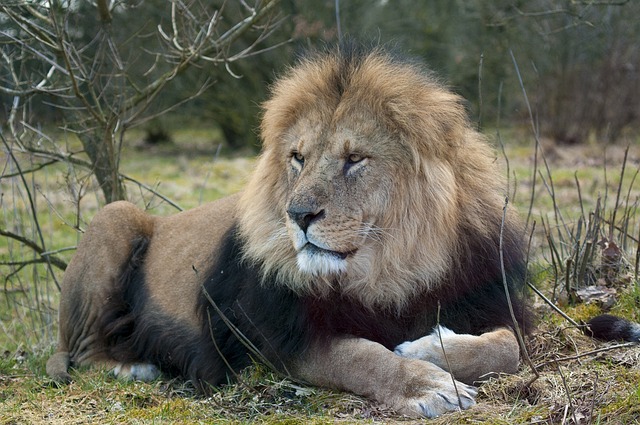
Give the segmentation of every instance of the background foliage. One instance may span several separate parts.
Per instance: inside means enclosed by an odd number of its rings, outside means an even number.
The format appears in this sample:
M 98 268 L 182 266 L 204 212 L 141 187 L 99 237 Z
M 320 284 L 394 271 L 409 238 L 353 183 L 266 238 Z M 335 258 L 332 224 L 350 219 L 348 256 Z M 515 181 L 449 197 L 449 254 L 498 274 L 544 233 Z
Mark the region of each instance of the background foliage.
M 617 140 L 630 128 L 637 128 L 640 111 L 635 97 L 640 90 L 640 54 L 636 41 L 640 28 L 640 3 L 631 1 L 608 1 L 538 0 L 530 1 L 434 0 L 419 2 L 408 0 L 351 0 L 340 4 L 341 32 L 366 40 L 396 43 L 412 55 L 423 59 L 457 91 L 468 99 L 474 115 L 493 125 L 498 112 L 498 96 L 502 96 L 500 113 L 506 123 L 527 119 L 511 54 L 518 62 L 523 79 L 533 94 L 532 100 L 543 135 L 565 142 L 583 142 L 594 136 L 599 142 Z M 256 127 L 260 101 L 265 98 L 268 84 L 281 69 L 292 62 L 301 50 L 338 40 L 334 0 L 313 1 L 282 0 L 278 7 L 282 21 L 264 45 L 273 46 L 290 41 L 285 45 L 226 67 L 218 63 L 201 64 L 176 77 L 153 106 L 156 111 L 180 101 L 200 87 L 205 79 L 216 82 L 215 87 L 171 113 L 171 125 L 216 124 L 221 129 L 227 144 L 233 149 L 257 146 Z M 114 14 L 113 42 L 120 50 L 120 57 L 130 74 L 137 75 L 136 85 L 151 77 L 147 72 L 154 63 L 156 73 L 170 66 L 157 58 L 163 41 L 157 35 L 156 26 L 170 21 L 169 3 L 161 0 L 146 0 L 141 2 L 121 2 L 120 12 Z M 73 42 L 92 50 L 101 46 L 94 39 L 100 26 L 98 14 L 90 2 L 78 2 L 68 17 L 68 24 L 73 30 Z M 58 124 L 65 113 L 41 94 L 30 98 L 30 121 L 42 124 Z M 8 118 L 14 97 L 7 67 L 2 67 L 0 72 L 5 90 L 0 90 L 1 116 Z M 47 71 L 37 56 L 21 65 L 29 76 Z M 233 23 L 242 12 L 237 1 L 224 2 L 225 12 Z M 249 31 L 241 36 L 236 45 L 248 46 L 256 35 Z M 11 55 L 13 48 L 5 32 L 3 53 Z M 146 127 L 150 130 L 158 126 L 170 133 L 168 126 L 156 120 Z M 10 28 L 15 24 L 0 14 L 3 28 Z M 211 2 L 214 10 L 224 3 Z
M 257 152 L 260 103 L 267 97 L 269 83 L 305 50 L 336 42 L 342 34 L 374 43 L 397 44 L 400 51 L 425 62 L 467 100 L 470 116 L 486 134 L 496 134 L 496 146 L 503 149 L 513 204 L 522 210 L 533 233 L 531 279 L 552 302 L 582 320 L 596 314 L 603 306 L 580 304 L 581 290 L 604 284 L 607 308 L 611 308 L 611 293 L 617 302 L 614 312 L 638 321 L 638 274 L 640 234 L 638 223 L 638 136 L 640 128 L 640 47 L 640 2 L 629 0 L 434 0 L 424 1 L 402 0 L 225 0 L 121 0 L 5 0 L 0 5 L 0 278 L 3 283 L 0 312 L 0 401 L 27 381 L 26 390 L 6 402 L 11 417 L 22 417 L 25 405 L 45 405 L 54 410 L 70 395 L 66 389 L 40 393 L 44 362 L 54 340 L 60 277 L 95 210 L 116 199 L 127 199 L 156 214 L 169 214 L 239 190 Z M 504 387 L 482 386 L 484 392 L 498 391 L 499 411 L 552 419 L 593 420 L 596 405 L 604 418 L 616 418 L 620 411 L 632 416 L 639 397 L 615 382 L 628 376 L 614 360 L 615 371 L 581 367 L 573 377 L 562 375 L 555 359 L 564 356 L 571 361 L 594 349 L 593 342 L 565 329 L 553 317 L 542 324 L 540 334 L 528 344 L 546 379 L 538 388 L 517 382 Z M 278 417 L 284 404 L 294 403 L 309 415 L 327 411 L 326 393 L 307 399 L 315 390 L 292 388 L 290 383 L 262 384 L 259 378 L 245 395 L 232 388 L 220 408 L 222 418 L 232 409 L 239 416 L 261 411 L 245 400 L 277 400 L 270 410 Z M 128 422 L 114 406 L 136 409 L 143 391 L 153 392 L 144 403 L 165 408 L 165 388 L 128 386 L 123 396 L 119 383 L 113 384 L 114 403 L 83 403 L 83 408 Z M 354 402 L 367 418 L 377 418 L 375 408 L 357 398 L 336 414 L 348 419 Z M 209 418 L 211 407 L 193 410 L 199 401 L 176 399 L 196 416 Z M 63 424 L 76 414 L 68 406 L 55 414 Z M 104 375 L 86 385 L 99 393 Z M 524 411 L 510 409 L 521 402 L 531 403 Z M 638 372 L 631 367 L 628 382 L 635 382 Z M 85 401 L 86 388 L 80 385 L 77 397 Z M 591 381 L 593 396 L 583 388 Z M 29 410 L 42 419 L 41 409 Z M 151 415 L 146 405 L 139 410 Z

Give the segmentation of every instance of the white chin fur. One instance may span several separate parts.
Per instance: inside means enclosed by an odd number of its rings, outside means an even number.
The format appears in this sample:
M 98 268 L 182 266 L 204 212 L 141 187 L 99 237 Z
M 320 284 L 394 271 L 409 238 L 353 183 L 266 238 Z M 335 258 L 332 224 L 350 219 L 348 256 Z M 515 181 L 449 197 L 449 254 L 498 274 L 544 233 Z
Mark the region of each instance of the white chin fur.
M 306 249 L 297 253 L 297 265 L 302 272 L 315 276 L 324 276 L 341 274 L 345 272 L 347 268 L 347 261 L 329 253 L 315 252 L 308 252 Z

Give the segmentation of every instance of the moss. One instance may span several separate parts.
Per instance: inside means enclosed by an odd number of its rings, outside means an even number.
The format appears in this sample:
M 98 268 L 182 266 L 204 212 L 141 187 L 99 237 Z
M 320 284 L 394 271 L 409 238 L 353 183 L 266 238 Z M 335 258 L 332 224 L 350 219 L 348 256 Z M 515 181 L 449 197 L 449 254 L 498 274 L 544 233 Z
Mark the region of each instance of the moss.
M 634 282 L 630 280 L 628 290 L 622 292 L 616 304 L 611 311 L 612 314 L 618 315 L 634 321 L 640 321 L 640 282 Z
M 634 388 L 629 388 L 629 382 L 620 383 L 630 390 L 627 394 L 619 394 L 619 396 L 610 401 L 604 406 L 598 412 L 601 417 L 606 417 L 610 419 L 615 423 L 626 424 L 637 423 L 638 419 L 640 416 L 640 389 L 637 385 L 639 376 L 635 376 L 635 383 Z
M 601 308 L 597 304 L 593 303 L 581 303 L 583 304 L 578 304 L 572 307 L 567 308 L 566 313 L 571 317 L 577 322 L 585 322 L 594 317 L 602 313 Z
M 420 423 L 424 421 L 406 421 L 366 399 L 348 394 L 294 384 L 260 367 L 248 368 L 242 375 L 243 384 L 225 386 L 210 398 L 198 397 L 189 386 L 176 381 L 124 382 L 115 379 L 106 371 L 87 370 L 73 371 L 74 383 L 58 387 L 44 376 L 44 366 L 53 340 L 58 292 L 45 267 L 38 266 L 20 271 L 5 287 L 7 291 L 0 305 L 0 347 L 9 352 L 0 359 L 0 424 L 33 423 L 232 424 L 259 423 L 271 425 L 345 423 Z M 567 403 L 566 386 L 575 405 L 587 415 L 593 406 L 594 416 L 591 422 L 632 423 L 640 416 L 640 373 L 637 369 L 637 348 L 608 351 L 575 359 L 569 358 L 604 347 L 573 329 L 566 320 L 543 305 L 536 295 L 530 295 L 543 312 L 539 329 L 529 340 L 534 364 L 543 364 L 540 378 L 526 391 L 521 387 L 530 377 L 529 367 L 524 367 L 518 375 L 483 384 L 477 407 L 468 411 L 450 414 L 429 422 L 435 425 L 453 423 L 480 423 L 495 424 L 561 422 Z M 253 158 L 214 158 L 216 135 L 188 129 L 175 134 L 175 144 L 154 152 L 130 149 L 122 156 L 122 171 L 152 187 L 159 182 L 158 190 L 185 208 L 190 208 L 241 189 L 254 162 Z M 52 167 L 44 174 L 34 175 L 35 182 L 47 196 L 38 195 L 38 216 L 50 250 L 76 245 L 80 233 L 70 227 L 77 220 L 74 208 L 65 194 L 66 182 L 56 174 L 68 172 L 62 167 Z M 540 217 L 553 217 L 554 203 L 538 179 L 533 218 L 538 221 L 529 276 L 532 282 L 550 298 L 556 277 L 548 259 L 548 250 L 540 249 L 547 241 L 541 233 Z M 527 214 L 530 191 L 531 145 L 528 141 L 509 148 L 511 168 L 518 180 L 515 206 Z M 573 228 L 578 210 L 573 167 L 553 171 L 558 204 L 568 229 Z M 27 206 L 23 198 L 8 196 L 13 193 L 8 180 L 2 180 L 4 227 L 33 231 Z M 601 166 L 588 164 L 582 156 L 579 174 L 586 210 L 592 209 L 598 194 L 604 192 Z M 640 319 L 640 290 L 636 282 L 630 281 L 611 312 L 635 320 Z M 128 183 L 129 195 L 136 204 L 157 214 L 170 214 L 177 211 L 155 196 Z M 29 249 L 17 249 L 15 243 L 0 237 L 0 261 L 33 257 Z M 569 306 L 565 303 L 560 307 L 575 320 L 587 320 L 601 312 L 596 305 Z M 99 196 L 84 197 L 81 206 L 81 226 L 85 227 L 100 206 Z M 608 177 L 609 203 L 618 175 L 610 170 Z M 640 193 L 637 183 L 630 196 L 631 203 Z M 551 224 L 555 232 L 567 230 L 559 223 Z M 88 193 L 96 189 L 94 184 L 86 180 Z M 633 173 L 628 172 L 624 179 L 627 186 Z M 27 354 L 23 359 L 16 356 L 20 349 Z M 69 258 L 72 252 L 59 254 Z

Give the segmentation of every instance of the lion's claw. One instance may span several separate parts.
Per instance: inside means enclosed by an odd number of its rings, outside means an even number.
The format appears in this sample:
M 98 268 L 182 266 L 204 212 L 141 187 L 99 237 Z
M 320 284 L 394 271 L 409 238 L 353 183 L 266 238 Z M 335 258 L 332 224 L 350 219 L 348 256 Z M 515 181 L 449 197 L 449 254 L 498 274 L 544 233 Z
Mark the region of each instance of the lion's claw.
M 455 380 L 455 385 L 449 374 L 443 373 L 436 379 L 429 382 L 425 382 L 425 388 L 419 395 L 410 397 L 400 400 L 396 403 L 396 410 L 405 415 L 413 417 L 422 417 L 433 418 L 449 412 L 469 409 L 476 404 L 475 399 L 478 393 L 477 388 Z

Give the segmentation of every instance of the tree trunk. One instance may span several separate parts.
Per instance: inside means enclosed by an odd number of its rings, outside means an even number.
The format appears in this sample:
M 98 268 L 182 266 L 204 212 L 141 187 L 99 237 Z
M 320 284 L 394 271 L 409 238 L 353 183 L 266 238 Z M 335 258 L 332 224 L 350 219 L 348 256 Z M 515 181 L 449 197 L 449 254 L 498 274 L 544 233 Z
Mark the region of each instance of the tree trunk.
M 126 194 L 125 186 L 119 176 L 119 157 L 120 151 L 117 147 L 115 139 L 115 135 L 110 124 L 109 128 L 105 129 L 101 128 L 80 136 L 85 151 L 89 157 L 93 167 L 93 171 L 104 196 L 106 204 L 119 200 L 126 200 Z

